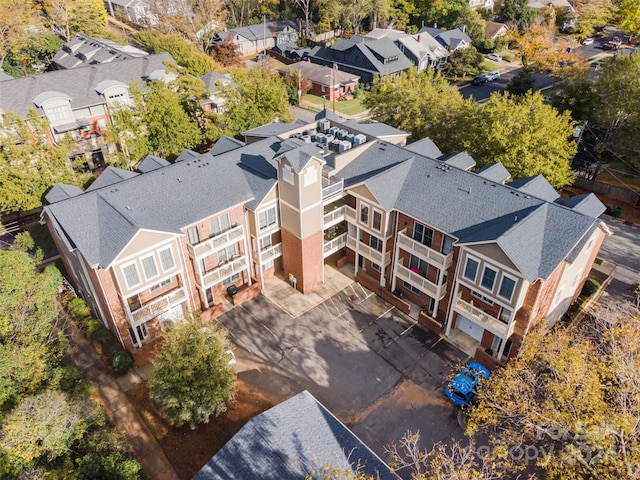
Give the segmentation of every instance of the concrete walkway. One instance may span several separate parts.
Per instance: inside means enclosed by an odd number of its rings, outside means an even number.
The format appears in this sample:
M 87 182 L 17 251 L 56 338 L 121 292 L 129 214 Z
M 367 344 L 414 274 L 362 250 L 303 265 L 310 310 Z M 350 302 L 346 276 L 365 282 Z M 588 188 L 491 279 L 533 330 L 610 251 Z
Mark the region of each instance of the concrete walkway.
M 140 373 L 133 372 L 118 378 L 105 366 L 89 342 L 69 318 L 68 336 L 69 342 L 68 353 L 73 361 L 96 390 L 107 415 L 118 430 L 124 433 L 136 457 L 141 464 L 147 476 L 154 480 L 181 480 L 145 423 L 127 397 L 125 391 L 142 381 Z

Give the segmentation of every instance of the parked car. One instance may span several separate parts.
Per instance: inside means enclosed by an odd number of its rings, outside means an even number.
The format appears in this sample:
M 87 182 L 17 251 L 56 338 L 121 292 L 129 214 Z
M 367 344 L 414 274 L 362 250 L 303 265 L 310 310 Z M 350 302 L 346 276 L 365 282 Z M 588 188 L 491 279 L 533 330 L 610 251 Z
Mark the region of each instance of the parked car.
M 586 38 L 582 41 L 582 45 L 589 46 L 587 45 L 592 45 L 594 43 L 594 39 L 592 38 Z
M 499 55 L 495 53 L 491 53 L 487 55 L 486 58 L 493 61 L 498 62 L 502 60 L 502 57 Z
M 482 75 L 474 78 L 472 83 L 477 86 L 478 85 L 482 85 L 488 82 L 488 78 L 484 75 Z
M 490 371 L 484 366 L 477 362 L 472 362 L 463 368 L 461 372 L 452 379 L 446 387 L 444 392 L 446 397 L 453 403 L 458 406 L 463 407 L 467 406 L 473 399 L 476 393 L 476 388 L 479 383 L 486 380 L 490 377 Z
M 500 72 L 497 70 L 486 73 L 485 75 L 484 75 L 489 82 L 493 81 L 500 77 Z

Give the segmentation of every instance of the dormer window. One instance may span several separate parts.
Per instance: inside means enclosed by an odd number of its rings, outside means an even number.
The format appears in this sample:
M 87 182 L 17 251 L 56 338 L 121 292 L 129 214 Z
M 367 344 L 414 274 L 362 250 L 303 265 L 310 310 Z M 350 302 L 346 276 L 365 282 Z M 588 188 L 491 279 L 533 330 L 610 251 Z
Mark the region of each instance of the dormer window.
M 46 108 L 45 112 L 51 123 L 52 122 L 57 122 L 67 120 L 73 118 L 73 114 L 71 110 L 70 105 L 66 104 L 67 105 L 60 105 Z

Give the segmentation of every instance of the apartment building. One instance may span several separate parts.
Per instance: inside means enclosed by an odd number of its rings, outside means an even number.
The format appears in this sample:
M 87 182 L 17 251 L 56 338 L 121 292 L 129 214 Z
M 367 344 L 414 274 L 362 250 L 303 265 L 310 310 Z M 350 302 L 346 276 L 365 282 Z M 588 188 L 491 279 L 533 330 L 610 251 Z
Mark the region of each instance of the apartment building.
M 592 193 L 563 201 L 541 175 L 505 184 L 508 173 L 501 164 L 474 173 L 475 160 L 464 152 L 446 158 L 428 138 L 406 146 L 407 134 L 385 124 L 341 121 L 325 110 L 310 124 L 269 124 L 244 133 L 247 144 L 223 137 L 207 155 L 186 151 L 172 164 L 149 156 L 135 173 L 120 174 L 110 167 L 86 192 L 59 185 L 48 194 L 42 220 L 47 223 L 73 283 L 101 320 L 116 332 L 125 347 L 137 354 L 146 347 L 165 325 L 198 310 L 208 319 L 260 293 L 266 279 L 276 274 L 305 294 L 322 285 L 327 264 L 347 268 L 354 278 L 429 328 L 445 336 L 463 335 L 476 346 L 475 356 L 488 363 L 499 363 L 516 354 L 525 333 L 543 319 L 550 324 L 559 319 L 580 291 L 608 228 L 597 218 L 605 209 Z

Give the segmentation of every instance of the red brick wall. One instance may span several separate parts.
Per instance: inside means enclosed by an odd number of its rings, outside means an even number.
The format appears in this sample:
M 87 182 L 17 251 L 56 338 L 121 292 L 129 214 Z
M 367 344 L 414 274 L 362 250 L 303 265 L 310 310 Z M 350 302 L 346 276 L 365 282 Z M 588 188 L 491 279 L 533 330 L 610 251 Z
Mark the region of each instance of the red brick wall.
M 290 274 L 296 278 L 296 288 L 304 293 L 310 292 L 322 283 L 322 272 L 324 260 L 322 256 L 324 239 L 322 231 L 317 232 L 303 240 L 299 239 L 294 235 L 282 228 L 283 263 L 284 267 L 284 276 L 287 282 Z

